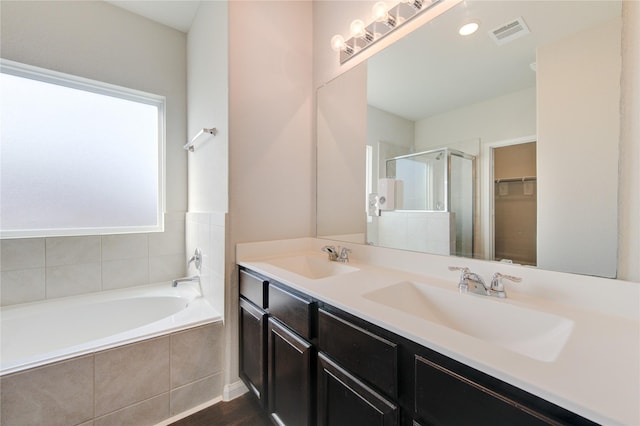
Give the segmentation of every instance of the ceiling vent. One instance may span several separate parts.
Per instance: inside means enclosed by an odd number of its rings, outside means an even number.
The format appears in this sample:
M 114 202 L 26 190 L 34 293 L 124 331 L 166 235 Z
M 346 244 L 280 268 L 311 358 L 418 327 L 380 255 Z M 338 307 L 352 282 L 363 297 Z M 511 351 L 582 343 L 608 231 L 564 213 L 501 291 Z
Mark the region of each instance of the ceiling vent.
M 523 18 L 520 17 L 499 27 L 489 32 L 489 36 L 497 45 L 501 45 L 505 44 L 530 33 L 529 29 Z

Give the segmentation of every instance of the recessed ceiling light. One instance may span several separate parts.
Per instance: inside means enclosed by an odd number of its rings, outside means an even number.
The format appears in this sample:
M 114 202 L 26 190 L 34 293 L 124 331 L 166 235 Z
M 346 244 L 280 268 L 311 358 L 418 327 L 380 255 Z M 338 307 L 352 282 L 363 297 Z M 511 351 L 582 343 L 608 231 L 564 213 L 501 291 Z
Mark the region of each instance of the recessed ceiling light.
M 479 23 L 476 21 L 471 21 L 461 26 L 458 31 L 461 36 L 467 36 L 472 34 L 476 32 L 479 28 Z

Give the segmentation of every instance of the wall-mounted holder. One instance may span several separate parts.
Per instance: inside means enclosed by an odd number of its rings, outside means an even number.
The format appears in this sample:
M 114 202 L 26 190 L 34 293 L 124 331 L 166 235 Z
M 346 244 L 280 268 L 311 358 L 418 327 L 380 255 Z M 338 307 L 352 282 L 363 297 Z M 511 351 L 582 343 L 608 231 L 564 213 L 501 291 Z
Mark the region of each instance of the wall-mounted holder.
M 197 133 L 191 140 L 191 141 L 184 145 L 183 149 L 190 151 L 188 152 L 192 152 L 196 151 L 194 146 L 195 142 L 201 135 L 206 134 L 210 134 L 214 136 L 217 134 L 217 130 L 214 126 L 213 128 L 204 128 Z

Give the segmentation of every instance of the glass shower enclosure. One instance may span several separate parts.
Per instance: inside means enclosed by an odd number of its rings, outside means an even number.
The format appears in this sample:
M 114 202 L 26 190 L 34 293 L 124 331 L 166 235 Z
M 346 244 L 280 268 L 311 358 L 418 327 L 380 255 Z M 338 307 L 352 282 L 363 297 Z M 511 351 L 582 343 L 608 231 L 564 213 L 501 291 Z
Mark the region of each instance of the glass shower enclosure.
M 395 211 L 411 213 L 422 212 L 428 227 L 432 216 L 440 216 L 439 227 L 448 225 L 450 229 L 449 254 L 467 257 L 474 257 L 474 224 L 476 175 L 475 157 L 460 151 L 448 148 L 440 148 L 386 159 L 386 177 L 395 180 Z M 442 221 L 442 213 L 449 213 L 445 217 L 448 221 Z M 414 235 L 421 235 L 417 231 Z

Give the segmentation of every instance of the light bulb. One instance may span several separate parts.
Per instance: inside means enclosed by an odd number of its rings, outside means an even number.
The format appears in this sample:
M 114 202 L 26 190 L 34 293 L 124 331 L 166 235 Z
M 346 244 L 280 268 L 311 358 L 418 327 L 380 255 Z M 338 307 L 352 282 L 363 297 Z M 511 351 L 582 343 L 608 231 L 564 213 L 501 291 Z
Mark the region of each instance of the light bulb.
M 420 10 L 422 8 L 424 1 L 422 0 L 401 0 L 405 3 L 412 7 L 416 10 Z
M 458 33 L 462 36 L 467 36 L 472 34 L 476 32 L 479 28 L 479 23 L 476 21 L 472 21 L 467 23 L 460 27 Z
M 372 10 L 373 19 L 378 22 L 383 22 L 388 19 L 387 18 L 388 14 L 388 10 L 386 5 L 384 1 L 380 1 L 376 3 L 375 3 Z
M 346 45 L 345 46 L 345 41 L 343 36 L 339 34 L 335 34 L 331 39 L 331 49 L 337 52 L 344 50 Z
M 363 37 L 365 34 L 365 25 L 363 21 L 358 19 L 356 19 L 351 23 L 350 28 L 350 32 L 352 37 Z

